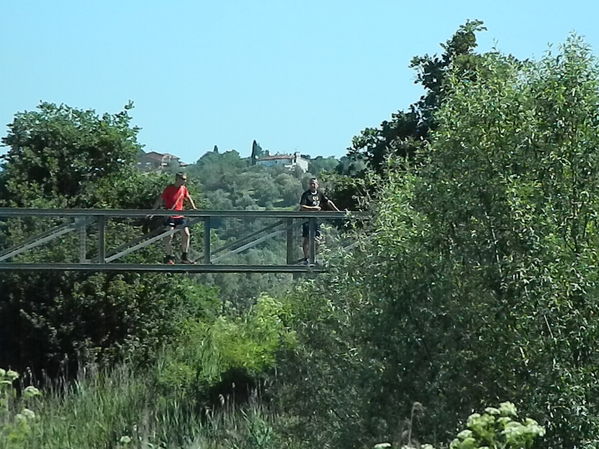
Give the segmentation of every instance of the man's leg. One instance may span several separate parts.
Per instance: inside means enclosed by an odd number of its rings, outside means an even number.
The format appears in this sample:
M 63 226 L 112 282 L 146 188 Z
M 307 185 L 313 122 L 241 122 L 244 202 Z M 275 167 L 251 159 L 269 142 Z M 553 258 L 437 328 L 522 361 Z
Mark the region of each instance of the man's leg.
M 303 255 L 304 257 L 302 263 L 307 263 L 309 258 L 309 226 L 308 222 L 306 222 L 302 224 L 302 235 L 303 239 L 302 244 Z
M 181 258 L 182 263 L 194 263 L 194 262 L 190 260 L 188 254 L 190 247 L 190 232 L 189 228 L 185 225 L 184 229 L 182 231 L 181 241 L 182 247 L 182 260 Z
M 307 222 L 303 224 L 302 234 L 303 236 L 303 242 L 302 246 L 304 257 L 303 263 L 308 263 L 310 259 L 310 246 L 309 227 L 309 223 Z M 319 223 L 316 223 L 314 235 L 315 247 L 315 256 L 318 251 L 318 246 L 321 240 L 321 236 L 320 227 Z
M 190 232 L 188 227 L 185 227 L 182 232 L 181 240 L 181 244 L 182 252 L 186 254 L 189 250 L 190 246 Z
M 164 238 L 165 248 L 165 263 L 170 264 L 174 263 L 174 255 L 172 247 L 172 242 L 174 234 L 170 234 Z M 166 226 L 164 230 L 165 231 L 171 231 L 169 230 L 175 229 L 174 228 L 170 226 Z
M 303 239 L 303 243 L 302 247 L 305 261 L 306 260 L 308 260 L 309 256 L 309 237 L 304 237 Z

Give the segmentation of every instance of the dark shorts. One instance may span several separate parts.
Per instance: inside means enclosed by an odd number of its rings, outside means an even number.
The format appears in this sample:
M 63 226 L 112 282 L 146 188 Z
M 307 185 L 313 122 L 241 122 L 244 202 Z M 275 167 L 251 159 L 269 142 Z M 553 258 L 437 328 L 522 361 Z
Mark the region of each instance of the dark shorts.
M 302 226 L 302 235 L 305 239 L 309 237 L 309 222 L 305 222 Z M 316 223 L 315 230 L 315 237 L 320 237 L 321 233 L 320 232 L 320 228 L 319 223 Z
M 172 217 L 168 217 L 165 219 L 164 226 L 167 227 L 176 227 L 180 228 L 183 227 L 188 227 L 187 219 L 183 217 L 177 218 Z

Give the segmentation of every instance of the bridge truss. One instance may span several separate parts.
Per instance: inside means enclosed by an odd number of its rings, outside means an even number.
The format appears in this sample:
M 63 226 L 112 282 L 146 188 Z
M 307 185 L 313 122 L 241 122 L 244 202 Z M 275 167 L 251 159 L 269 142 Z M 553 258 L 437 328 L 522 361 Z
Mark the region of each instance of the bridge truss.
M 184 211 L 194 237 L 201 233 L 201 251 L 196 250 L 197 264 L 152 264 L 136 262 L 135 257 L 141 250 L 158 246 L 162 249 L 161 241 L 173 234 L 179 233 L 181 229 L 167 230 L 163 228 L 143 234 L 140 230 L 142 221 L 149 215 L 168 217 L 173 211 L 159 210 L 46 209 L 0 208 L 0 234 L 11 235 L 11 243 L 0 241 L 0 271 L 80 271 L 103 272 L 111 271 L 144 272 L 179 272 L 198 273 L 221 272 L 256 273 L 294 273 L 323 271 L 324 267 L 316 264 L 316 238 L 317 222 L 346 221 L 352 216 L 346 212 L 266 211 Z M 279 264 L 258 265 L 226 263 L 234 256 L 269 240 L 280 241 L 285 247 L 285 259 Z M 221 228 L 223 222 L 230 219 L 241 221 L 241 227 L 247 231 L 217 247 L 213 248 L 213 229 Z M 298 256 L 300 252 L 301 225 L 307 222 L 309 231 L 309 265 L 298 265 Z M 49 245 L 63 247 L 64 260 L 44 260 L 44 248 Z

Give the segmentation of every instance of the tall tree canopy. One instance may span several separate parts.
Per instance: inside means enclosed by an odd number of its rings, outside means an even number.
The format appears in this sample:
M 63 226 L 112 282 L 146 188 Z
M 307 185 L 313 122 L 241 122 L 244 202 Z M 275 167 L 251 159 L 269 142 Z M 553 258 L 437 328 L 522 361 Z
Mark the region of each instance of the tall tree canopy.
M 442 46 L 444 53 L 440 56 L 425 56 L 413 58 L 411 65 L 417 72 L 416 82 L 423 86 L 425 93 L 419 101 L 409 106 L 408 111 L 399 111 L 393 114 L 391 120 L 384 120 L 378 128 L 367 128 L 354 138 L 347 154 L 353 159 L 366 161 L 369 168 L 379 173 L 384 173 L 385 159 L 391 155 L 410 158 L 428 141 L 430 131 L 436 127 L 434 113 L 441 105 L 447 93 L 447 76 L 450 70 L 459 70 L 462 75 L 466 75 L 474 67 L 479 56 L 473 53 L 476 46 L 476 32 L 486 29 L 479 20 L 468 21 Z
M 305 348 L 287 367 L 296 372 L 306 416 L 320 409 L 320 425 L 332 430 L 328 437 L 339 447 L 399 439 L 403 421 L 418 406 L 417 420 L 411 420 L 410 434 L 424 436 L 424 441 L 444 440 L 461 416 L 499 401 L 512 400 L 525 413 L 543 422 L 548 430 L 543 447 L 583 447 L 599 435 L 599 402 L 596 395 L 599 360 L 596 344 L 598 334 L 599 246 L 599 67 L 585 45 L 571 37 L 558 55 L 548 55 L 538 63 L 520 63 L 497 53 L 479 57 L 476 70 L 466 77 L 458 70 L 448 72 L 446 80 L 449 92 L 435 116 L 438 124 L 423 155 L 423 163 L 414 170 L 390 169 L 375 210 L 372 226 L 361 241 L 362 252 L 342 260 L 343 268 L 297 301 L 303 317 L 298 326 Z M 313 315 L 327 318 L 317 323 Z
M 29 206 L 60 198 L 70 206 L 89 207 L 95 198 L 93 191 L 102 186 L 131 175 L 131 168 L 141 147 L 137 140 L 138 129 L 130 126 L 131 118 L 128 113 L 133 104 L 127 105 L 121 113 L 98 115 L 92 110 L 80 110 L 64 105 L 58 105 L 43 102 L 36 110 L 18 113 L 9 127 L 8 135 L 1 140 L 10 149 L 3 159 L 5 183 L 0 189 L 0 200 L 4 205 Z

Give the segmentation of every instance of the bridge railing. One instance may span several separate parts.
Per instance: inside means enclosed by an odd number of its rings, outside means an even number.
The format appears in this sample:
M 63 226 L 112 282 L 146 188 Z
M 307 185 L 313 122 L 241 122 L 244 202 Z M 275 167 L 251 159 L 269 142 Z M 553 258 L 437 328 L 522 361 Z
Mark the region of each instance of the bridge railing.
M 172 266 L 142 263 L 119 263 L 123 258 L 141 249 L 153 246 L 181 229 L 160 228 L 144 234 L 139 231 L 141 222 L 149 216 L 170 216 L 175 213 L 169 210 L 89 209 L 42 209 L 0 208 L 0 236 L 6 235 L 17 219 L 21 229 L 35 229 L 35 223 L 43 222 L 49 228 L 30 236 L 0 240 L 0 270 L 52 270 L 122 271 L 273 272 L 319 271 L 322 267 L 315 267 L 317 223 L 334 220 L 347 222 L 355 213 L 324 211 L 317 212 L 297 211 L 242 211 L 192 210 L 182 212 L 188 220 L 194 236 L 200 234 L 202 243 L 193 247 L 201 246 L 200 258 L 195 265 L 180 265 Z M 273 265 L 226 265 L 222 261 L 230 260 L 230 256 L 241 253 L 266 241 L 282 237 L 286 246 L 284 263 Z M 79 248 L 68 248 L 78 254 L 78 262 L 36 260 L 23 263 L 20 256 L 26 254 L 53 241 Z M 223 220 L 240 220 L 247 231 L 217 248 L 213 248 L 212 229 L 221 227 Z M 301 243 L 298 230 L 303 223 L 308 224 L 309 267 L 297 266 L 297 256 Z M 124 234 L 117 246 L 107 246 L 107 235 L 109 231 Z M 77 238 L 64 239 L 68 233 L 74 233 Z M 109 227 L 109 223 L 117 223 L 118 226 Z

